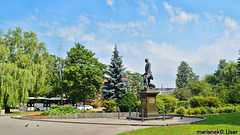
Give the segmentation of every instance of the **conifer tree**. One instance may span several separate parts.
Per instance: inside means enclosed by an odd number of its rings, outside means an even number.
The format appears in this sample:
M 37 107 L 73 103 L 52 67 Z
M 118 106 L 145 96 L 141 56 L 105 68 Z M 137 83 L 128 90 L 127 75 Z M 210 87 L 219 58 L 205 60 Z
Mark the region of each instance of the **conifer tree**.
M 119 104 L 127 91 L 129 91 L 130 85 L 129 81 L 127 80 L 127 76 L 125 72 L 125 70 L 122 59 L 122 56 L 119 56 L 119 50 L 118 52 L 117 47 L 115 44 L 115 46 L 111 60 L 110 64 L 106 72 L 108 76 L 105 76 L 106 82 L 104 82 L 103 87 L 103 97 L 106 99 L 111 99 L 115 100 Z

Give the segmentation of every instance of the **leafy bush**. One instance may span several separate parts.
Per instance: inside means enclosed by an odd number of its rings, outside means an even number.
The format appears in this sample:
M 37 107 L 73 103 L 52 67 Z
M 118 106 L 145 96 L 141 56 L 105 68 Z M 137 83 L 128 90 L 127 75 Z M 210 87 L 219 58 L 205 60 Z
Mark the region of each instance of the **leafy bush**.
M 166 106 L 164 108 L 167 108 L 168 112 L 174 112 L 175 108 L 176 110 L 177 103 L 177 99 L 170 96 L 164 95 L 165 96 L 159 95 L 157 95 L 156 99 L 157 97 L 157 101 L 158 99 L 162 101 L 164 106 Z M 158 108 L 158 110 L 162 110 L 163 108 Z M 161 107 L 161 106 L 162 105 L 158 106 Z M 158 100 L 157 102 L 159 102 Z
M 163 113 L 163 108 L 165 108 L 163 101 L 158 98 L 157 97 L 156 101 L 158 113 L 161 114 Z
M 213 108 L 212 106 L 210 114 L 211 113 L 213 114 L 218 113 L 218 109 L 217 108 Z
M 190 101 L 191 107 L 195 108 L 198 107 L 204 107 L 206 106 L 211 107 L 215 107 L 217 108 L 222 106 L 222 104 L 220 100 L 216 97 L 209 97 L 205 98 L 197 96 L 195 97 L 193 97 Z
M 207 106 L 205 106 L 205 110 L 206 109 L 208 113 L 212 113 L 212 108 Z
M 93 108 L 98 108 L 99 106 L 98 102 L 97 101 L 94 105 L 93 103 Z
M 141 110 L 141 100 L 140 100 L 136 102 L 136 108 L 138 108 L 139 113 Z
M 41 113 L 41 115 L 68 115 L 80 113 L 83 113 L 83 111 L 77 110 L 75 107 L 71 106 L 52 106 L 50 110 L 47 110 Z
M 185 108 L 186 107 L 182 107 L 178 108 L 177 107 L 176 112 L 177 114 L 181 114 L 181 110 L 182 108 L 182 114 L 187 114 L 187 112 Z
M 225 108 L 221 107 L 222 108 L 216 108 L 218 109 L 218 113 L 224 113 L 225 112 Z
M 201 114 L 201 111 L 199 107 L 193 109 L 193 114 L 198 115 L 196 114 Z
M 190 101 L 191 107 L 193 107 L 193 108 L 205 106 L 205 99 L 203 97 L 195 96 L 197 97 L 193 97 Z
M 194 112 L 193 108 L 190 108 L 190 106 L 187 110 L 187 114 L 190 115 L 192 115 Z
M 186 109 L 190 107 L 190 101 L 178 101 L 177 105 L 179 109 L 179 107 L 185 107 Z
M 217 108 L 221 106 L 221 101 L 216 97 L 207 97 L 205 100 L 205 106 L 212 107 L 216 107 Z
M 105 100 L 103 103 L 104 108 L 105 107 L 107 112 L 116 112 L 117 110 L 116 106 L 117 104 L 114 100 L 110 99 L 112 100 Z
M 134 111 L 136 109 L 137 105 L 137 98 L 134 93 L 130 92 L 127 92 L 124 96 L 122 102 L 121 100 L 121 105 L 120 103 L 119 107 L 122 112 L 128 112 L 130 107 L 131 111 Z
M 226 104 L 225 106 L 227 106 L 225 107 L 229 106 L 231 107 L 235 105 L 231 104 Z
M 200 107 L 201 113 L 202 114 L 207 114 L 208 112 L 206 108 L 204 107 Z

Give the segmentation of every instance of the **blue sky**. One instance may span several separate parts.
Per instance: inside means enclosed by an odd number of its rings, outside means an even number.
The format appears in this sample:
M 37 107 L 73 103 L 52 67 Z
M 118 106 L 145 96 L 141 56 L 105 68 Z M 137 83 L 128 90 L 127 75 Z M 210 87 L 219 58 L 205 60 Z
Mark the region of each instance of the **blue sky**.
M 220 59 L 225 59 L 228 61 L 236 61 L 238 57 L 238 52 L 240 44 L 240 30 L 239 26 L 240 18 L 240 1 L 236 0 L 223 0 L 219 1 L 215 0 L 202 0 L 194 1 L 186 0 L 176 1 L 172 0 L 168 1 L 156 0 L 64 0 L 43 0 L 39 1 L 33 0 L 24 0 L 20 1 L 17 0 L 13 1 L 2 1 L 0 7 L 0 28 L 6 33 L 8 29 L 14 29 L 19 26 L 25 31 L 32 31 L 37 33 L 40 42 L 44 42 L 48 50 L 51 54 L 59 55 L 59 45 L 61 40 L 63 58 L 67 57 L 65 53 L 75 46 L 75 42 L 81 43 L 94 52 L 102 63 L 109 64 L 115 43 L 117 44 L 125 66 L 129 71 L 143 73 L 145 64 L 144 59 L 149 58 L 152 65 L 153 76 L 154 78 L 153 83 L 158 87 L 175 87 L 175 82 L 177 69 L 181 61 L 185 61 L 192 67 L 194 72 L 202 77 L 207 74 L 214 73 Z

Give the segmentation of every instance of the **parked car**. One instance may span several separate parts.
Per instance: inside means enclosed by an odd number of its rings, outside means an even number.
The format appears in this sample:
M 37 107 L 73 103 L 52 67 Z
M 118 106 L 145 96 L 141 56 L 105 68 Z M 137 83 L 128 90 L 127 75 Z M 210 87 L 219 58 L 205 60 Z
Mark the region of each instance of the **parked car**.
M 79 110 L 93 110 L 93 107 L 89 105 L 83 105 L 85 106 L 81 105 L 81 106 L 76 108 Z

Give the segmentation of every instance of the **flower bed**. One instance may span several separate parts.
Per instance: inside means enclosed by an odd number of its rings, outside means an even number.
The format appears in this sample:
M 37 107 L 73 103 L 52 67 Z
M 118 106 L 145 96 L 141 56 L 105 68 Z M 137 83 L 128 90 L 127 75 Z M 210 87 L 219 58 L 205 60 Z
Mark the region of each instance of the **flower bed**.
M 47 115 L 33 114 L 35 115 L 26 115 L 22 117 L 33 118 L 44 118 L 49 116 Z

